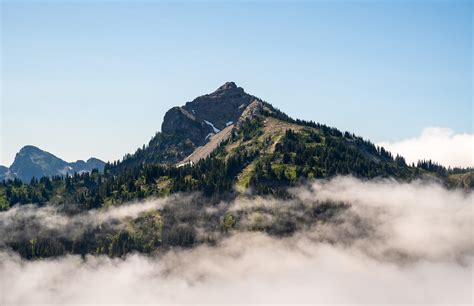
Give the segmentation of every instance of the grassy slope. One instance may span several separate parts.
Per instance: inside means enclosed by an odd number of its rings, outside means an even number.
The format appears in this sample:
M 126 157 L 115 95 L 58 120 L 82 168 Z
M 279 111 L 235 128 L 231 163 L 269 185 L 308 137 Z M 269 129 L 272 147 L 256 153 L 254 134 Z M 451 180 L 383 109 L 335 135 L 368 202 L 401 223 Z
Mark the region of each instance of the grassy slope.
M 236 180 L 236 191 L 241 193 L 246 191 L 249 186 L 250 180 L 254 172 L 256 163 L 264 157 L 269 156 L 274 153 L 276 144 L 278 143 L 285 134 L 286 131 L 290 129 L 295 131 L 299 131 L 303 128 L 302 126 L 282 121 L 272 117 L 268 117 L 263 120 L 263 125 L 260 136 L 255 139 L 244 141 L 241 140 L 237 142 L 231 143 L 226 146 L 226 152 L 230 154 L 239 150 L 245 150 L 258 149 L 260 152 L 260 156 L 247 166 L 238 176 Z
M 449 175 L 447 179 L 449 186 L 454 187 L 458 187 L 466 189 L 470 189 L 474 188 L 474 173 L 473 171 L 465 173 Z
M 313 178 L 334 176 L 334 174 L 353 174 L 357 176 L 357 173 L 351 173 L 350 168 L 344 173 L 336 173 L 327 167 L 323 160 L 319 160 L 317 153 L 309 157 L 314 159 L 312 168 L 305 165 L 305 161 L 285 163 L 283 161 L 283 155 L 275 150 L 277 146 L 282 140 L 288 130 L 294 131 L 300 138 L 305 139 L 307 148 L 316 152 L 326 151 L 335 152 L 336 148 L 330 147 L 336 144 L 343 147 L 347 154 L 356 154 L 361 161 L 375 165 L 383 165 L 395 178 L 409 179 L 417 176 L 416 169 L 403 165 L 399 165 L 394 160 L 385 158 L 376 152 L 359 138 L 355 137 L 336 136 L 328 135 L 323 130 L 313 127 L 293 123 L 270 116 L 263 116 L 254 120 L 260 121 L 260 125 L 252 133 L 251 137 L 246 138 L 240 135 L 227 143 L 223 151 L 215 157 L 227 159 L 238 152 L 249 151 L 258 151 L 258 156 L 237 175 L 235 183 L 235 190 L 240 193 L 245 192 L 255 177 L 256 166 L 270 162 L 272 170 L 271 172 L 280 173 L 291 182 L 296 182 L 300 176 Z M 263 183 L 272 185 L 276 183 L 280 185 L 289 182 L 276 182 L 277 179 L 268 179 Z M 312 140 L 309 136 L 315 134 L 322 139 L 319 143 Z M 297 159 L 297 153 L 290 152 L 292 161 Z M 373 176 L 386 176 L 375 171 Z M 334 158 L 344 159 L 349 155 Z M 271 114 L 272 110 L 267 107 L 267 111 Z M 327 141 L 328 137 L 333 141 Z

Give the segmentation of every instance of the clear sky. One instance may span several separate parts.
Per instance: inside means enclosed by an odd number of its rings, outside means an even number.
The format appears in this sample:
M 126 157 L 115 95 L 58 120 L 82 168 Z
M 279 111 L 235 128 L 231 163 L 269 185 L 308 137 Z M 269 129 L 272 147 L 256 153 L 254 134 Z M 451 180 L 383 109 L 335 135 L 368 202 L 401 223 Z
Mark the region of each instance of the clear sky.
M 294 117 L 313 120 L 353 132 L 374 141 L 393 141 L 419 135 L 422 129 L 430 126 L 450 128 L 457 133 L 472 132 L 472 73 L 473 7 L 471 1 L 311 1 L 295 2 L 251 1 L 247 2 L 81 1 L 1 1 L 1 86 L 1 164 L 10 165 L 16 152 L 24 145 L 33 144 L 68 161 L 94 156 L 106 160 L 116 159 L 144 144 L 159 130 L 165 111 L 174 105 L 181 105 L 199 95 L 211 92 L 226 81 L 234 81 L 248 92 L 268 101 Z

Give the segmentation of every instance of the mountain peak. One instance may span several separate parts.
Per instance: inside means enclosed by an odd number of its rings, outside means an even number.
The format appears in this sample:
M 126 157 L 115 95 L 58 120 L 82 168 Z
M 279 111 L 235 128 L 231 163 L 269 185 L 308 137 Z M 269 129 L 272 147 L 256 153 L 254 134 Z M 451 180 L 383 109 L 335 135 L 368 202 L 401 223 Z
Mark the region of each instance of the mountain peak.
M 219 87 L 215 92 L 225 91 L 229 90 L 233 90 L 238 88 L 236 84 L 233 82 L 226 82 L 226 83 Z
M 25 153 L 38 152 L 42 152 L 44 151 L 39 148 L 35 146 L 31 145 L 27 145 L 23 146 L 20 150 L 19 153 Z
M 244 95 L 246 94 L 243 88 L 242 87 L 238 87 L 234 82 L 226 82 L 221 86 L 213 92 L 203 96 L 210 97 L 220 99 L 231 96 L 239 96 Z
M 207 137 L 210 133 L 214 133 L 218 130 L 222 130 L 232 123 L 237 122 L 244 109 L 257 98 L 246 93 L 243 88 L 239 87 L 233 82 L 226 82 L 212 93 L 200 96 L 180 107 L 175 107 L 169 110 L 165 115 L 162 125 L 161 131 L 167 134 L 172 134 L 176 132 L 190 134 L 193 125 L 199 133 L 195 133 L 195 137 L 191 137 L 194 144 L 201 145 L 206 142 Z
M 238 86 L 233 82 L 226 82 L 211 93 L 207 93 L 197 97 L 191 101 L 187 102 L 182 106 L 177 106 L 170 109 L 166 112 L 161 126 L 161 133 L 152 138 L 146 152 L 132 156 L 127 162 L 130 165 L 143 162 L 143 156 L 156 163 L 163 163 L 174 164 L 180 162 L 184 158 L 193 152 L 196 148 L 204 145 L 210 141 L 212 135 L 217 133 L 238 122 L 241 116 L 251 103 L 259 99 L 245 92 L 243 88 Z

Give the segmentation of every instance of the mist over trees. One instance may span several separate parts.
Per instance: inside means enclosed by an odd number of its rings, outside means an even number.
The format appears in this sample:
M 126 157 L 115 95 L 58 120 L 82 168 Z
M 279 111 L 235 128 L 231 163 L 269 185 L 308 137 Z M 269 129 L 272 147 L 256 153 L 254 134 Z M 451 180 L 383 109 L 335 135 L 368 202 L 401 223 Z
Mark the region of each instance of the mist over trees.
M 151 254 L 174 247 L 188 248 L 196 245 L 217 243 L 221 237 L 231 234 L 234 229 L 257 231 L 280 237 L 290 236 L 297 232 L 320 222 L 332 222 L 343 211 L 349 208 L 345 201 L 335 202 L 331 201 L 314 203 L 308 198 L 306 204 L 291 193 L 291 188 L 303 185 L 314 180 L 329 179 L 344 175 L 365 179 L 389 178 L 407 182 L 422 179 L 441 180 L 447 186 L 458 186 L 460 181 L 465 188 L 471 188 L 474 180 L 464 174 L 470 169 L 447 169 L 431 161 L 421 161 L 416 165 L 408 165 L 402 156 L 394 156 L 388 151 L 352 134 L 312 122 L 292 119 L 267 104 L 259 114 L 245 120 L 210 156 L 195 163 L 178 167 L 171 165 L 152 163 L 127 164 L 128 156 L 120 165 L 116 162 L 106 164 L 103 173 L 96 170 L 73 175 L 33 178 L 27 184 L 17 179 L 3 181 L 0 185 L 0 211 L 23 214 L 22 204 L 27 212 L 31 203 L 38 206 L 38 212 L 45 212 L 52 208 L 59 214 L 80 218 L 73 222 L 82 222 L 84 214 L 105 211 L 132 201 L 141 201 L 152 198 L 167 199 L 176 194 L 194 196 L 172 198 L 176 203 L 168 203 L 159 209 L 130 219 L 126 222 L 118 221 L 119 228 L 112 222 L 84 225 L 85 229 L 74 237 L 63 235 L 64 231 L 69 232 L 71 228 L 42 229 L 41 219 L 29 218 L 23 219 L 23 223 L 39 232 L 31 231 L 32 235 L 4 241 L 4 246 L 17 252 L 23 257 L 29 259 L 59 256 L 67 254 L 92 254 L 119 257 L 135 252 Z M 294 203 L 293 210 L 259 210 L 234 213 L 219 203 L 236 201 L 243 196 L 258 197 L 272 197 L 279 200 Z M 138 158 L 145 148 L 135 153 L 134 158 Z M 16 228 L 8 228 L 9 233 Z

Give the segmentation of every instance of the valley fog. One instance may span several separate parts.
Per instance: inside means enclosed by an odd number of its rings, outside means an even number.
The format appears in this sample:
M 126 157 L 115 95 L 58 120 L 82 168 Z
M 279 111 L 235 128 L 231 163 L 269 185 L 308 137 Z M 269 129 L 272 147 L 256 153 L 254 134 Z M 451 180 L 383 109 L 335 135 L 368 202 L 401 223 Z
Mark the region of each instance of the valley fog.
M 269 219 L 283 213 L 297 214 L 298 210 L 295 203 L 322 203 L 329 201 L 347 203 L 348 207 L 329 222 L 321 221 L 285 237 L 276 237 L 243 226 L 252 221 L 252 213 L 240 221 L 245 231 L 232 232 L 219 238 L 215 245 L 202 244 L 188 249 L 176 248 L 148 256 L 135 253 L 121 258 L 87 255 L 83 257 L 75 255 L 36 260 L 24 260 L 6 247 L 2 247 L 0 266 L 1 305 L 34 304 L 125 304 L 153 303 L 158 304 L 193 303 L 198 304 L 223 303 L 263 303 L 276 304 L 314 303 L 387 304 L 402 303 L 471 304 L 473 288 L 472 277 L 472 262 L 474 247 L 472 234 L 473 206 L 473 193 L 460 190 L 448 190 L 433 182 L 415 181 L 411 183 L 401 183 L 391 180 L 364 181 L 349 177 L 339 177 L 329 181 L 319 181 L 289 190 L 298 201 L 287 201 L 266 197 L 239 199 L 218 204 L 208 210 L 244 211 L 263 207 L 275 212 Z M 5 243 L 11 237 L 28 236 L 28 227 L 19 227 L 16 223 L 34 219 L 39 232 L 44 226 L 66 230 L 65 236 L 83 230 L 98 220 L 105 222 L 114 219 L 114 226 L 123 226 L 121 221 L 152 209 L 193 200 L 193 195 L 179 196 L 123 206 L 96 213 L 67 216 L 59 214 L 50 208 L 27 206 L 0 213 L 0 243 Z

